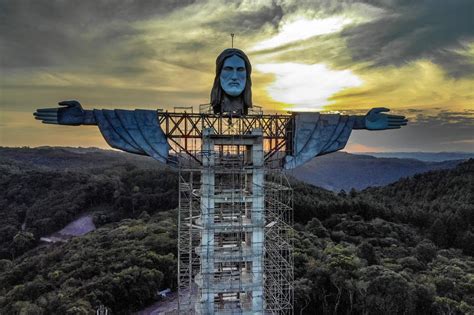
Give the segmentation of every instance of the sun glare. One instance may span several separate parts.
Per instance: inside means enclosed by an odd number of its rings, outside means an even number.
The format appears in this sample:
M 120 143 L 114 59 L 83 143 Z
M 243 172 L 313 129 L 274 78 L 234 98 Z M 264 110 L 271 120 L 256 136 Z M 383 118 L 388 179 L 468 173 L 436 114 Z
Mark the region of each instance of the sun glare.
M 268 49 L 278 47 L 293 42 L 307 39 L 314 36 L 328 34 L 337 32 L 343 29 L 343 27 L 353 22 L 351 18 L 345 17 L 336 17 L 338 16 L 321 19 L 312 20 L 304 19 L 300 19 L 295 21 L 284 23 L 280 28 L 280 32 L 275 36 L 267 40 L 262 41 L 256 44 L 252 49 L 253 51 Z
M 269 73 L 275 75 L 275 81 L 268 86 L 267 90 L 270 96 L 277 101 L 293 105 L 285 110 L 302 111 L 313 110 L 322 110 L 324 106 L 328 104 L 329 97 L 345 88 L 361 86 L 363 81 L 349 70 L 338 71 L 330 69 L 325 64 L 313 64 L 313 65 L 294 63 L 273 63 L 271 64 L 260 64 L 256 65 L 256 69 L 263 73 Z

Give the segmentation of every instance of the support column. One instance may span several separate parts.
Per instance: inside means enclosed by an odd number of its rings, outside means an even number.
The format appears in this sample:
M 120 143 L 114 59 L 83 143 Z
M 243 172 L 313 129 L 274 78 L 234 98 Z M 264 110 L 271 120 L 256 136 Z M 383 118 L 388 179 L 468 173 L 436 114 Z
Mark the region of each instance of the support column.
M 214 228 L 213 230 L 215 199 L 214 201 L 215 187 L 215 168 L 214 145 L 209 136 L 213 133 L 212 129 L 203 129 L 203 136 L 202 161 L 203 163 L 201 175 L 201 220 L 203 229 L 201 235 L 201 274 L 202 280 L 200 305 L 201 303 L 201 311 L 205 314 L 214 314 L 214 295 L 213 291 L 214 283 Z
M 201 264 L 200 272 L 196 277 L 196 283 L 200 288 L 200 299 L 196 307 L 197 312 L 203 314 L 264 314 L 264 227 L 265 223 L 264 202 L 264 166 L 263 135 L 260 129 L 253 130 L 251 134 L 239 135 L 215 135 L 209 128 L 203 131 L 201 185 L 201 215 L 197 223 L 201 230 L 200 247 L 195 250 L 199 253 Z
M 252 278 L 255 289 L 252 292 L 252 312 L 255 314 L 263 314 L 264 304 L 263 290 L 264 254 L 264 226 L 265 222 L 264 211 L 264 162 L 263 141 L 255 141 L 252 146 L 251 150 L 252 154 L 252 199 L 253 199 L 251 211 L 252 233 L 252 241 L 251 246 L 253 255 L 252 264 Z M 259 129 L 254 129 L 251 135 L 260 136 L 258 139 L 262 139 L 262 131 Z

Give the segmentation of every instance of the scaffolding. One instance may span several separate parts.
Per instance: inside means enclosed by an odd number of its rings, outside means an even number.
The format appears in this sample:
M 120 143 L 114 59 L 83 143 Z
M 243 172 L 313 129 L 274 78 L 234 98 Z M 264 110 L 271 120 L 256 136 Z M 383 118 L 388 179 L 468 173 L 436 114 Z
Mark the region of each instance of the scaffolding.
M 263 129 L 255 128 L 249 132 L 236 134 L 221 133 L 213 128 L 206 128 L 202 131 L 201 148 L 192 154 L 198 159 L 180 159 L 178 263 L 178 313 L 195 314 L 293 314 L 293 285 L 292 226 L 293 222 L 292 191 L 284 174 L 270 169 L 266 160 Z
M 239 136 L 240 135 L 250 134 L 254 129 L 261 129 L 263 133 L 263 146 L 265 154 L 265 163 L 267 167 L 276 168 L 282 168 L 282 156 L 291 153 L 293 144 L 292 142 L 294 129 L 294 114 L 265 114 L 259 109 L 255 111 L 251 110 L 248 115 L 236 116 L 226 116 L 212 113 L 210 105 L 205 104 L 201 106 L 199 114 L 191 111 L 175 112 L 161 111 L 157 112 L 157 118 L 170 145 L 172 152 L 179 157 L 185 157 L 192 160 L 202 165 L 200 150 L 202 146 L 203 131 L 207 129 L 212 129 L 219 135 Z M 177 162 L 172 159 L 170 163 Z

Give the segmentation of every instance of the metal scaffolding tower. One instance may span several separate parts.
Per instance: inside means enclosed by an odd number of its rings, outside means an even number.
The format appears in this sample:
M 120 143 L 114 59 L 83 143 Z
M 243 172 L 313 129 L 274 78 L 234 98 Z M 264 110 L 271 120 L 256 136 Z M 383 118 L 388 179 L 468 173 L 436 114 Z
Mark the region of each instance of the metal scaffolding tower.
M 179 218 L 178 261 L 179 313 L 206 314 L 293 314 L 293 286 L 292 225 L 293 221 L 292 202 L 292 191 L 283 173 L 271 170 L 268 152 L 273 148 L 265 148 L 265 131 L 260 128 L 253 128 L 242 133 L 232 128 L 219 129 L 211 127 L 202 129 L 202 137 L 190 145 L 196 151 L 184 150 L 190 158 L 181 159 L 179 193 Z M 274 143 L 282 147 L 277 138 Z M 275 153 L 280 149 L 273 147 Z

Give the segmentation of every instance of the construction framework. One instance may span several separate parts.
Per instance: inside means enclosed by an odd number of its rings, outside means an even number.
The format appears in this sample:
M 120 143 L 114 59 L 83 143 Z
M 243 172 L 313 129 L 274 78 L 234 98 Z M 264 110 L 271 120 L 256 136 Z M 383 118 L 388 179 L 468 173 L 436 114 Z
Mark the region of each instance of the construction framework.
M 192 159 L 180 159 L 179 189 L 178 286 L 179 291 L 178 312 L 184 314 L 293 314 L 293 258 L 292 227 L 293 221 L 292 192 L 284 173 L 271 170 L 275 160 L 270 157 L 288 146 L 288 131 L 291 127 L 291 116 L 268 115 L 269 123 L 247 116 L 236 118 L 215 117 L 211 115 L 191 114 L 162 113 L 160 122 L 166 125 L 166 120 L 173 121 L 174 128 L 164 129 L 166 133 L 174 135 L 181 153 Z M 188 124 L 188 119 L 193 121 L 191 129 L 179 128 L 175 124 Z M 203 126 L 211 126 L 199 130 L 198 122 Z M 267 127 L 263 128 L 250 128 L 255 125 Z
M 263 146 L 265 153 L 265 161 L 281 161 L 278 155 L 279 151 L 288 154 L 292 152 L 292 143 L 294 128 L 294 114 L 264 114 L 259 111 L 253 111 L 246 115 L 236 116 L 215 114 L 210 110 L 210 106 L 206 104 L 199 113 L 187 112 L 178 112 L 158 111 L 157 114 L 160 125 L 166 136 L 170 141 L 171 149 L 177 154 L 186 155 L 201 164 L 201 156 L 198 154 L 202 144 L 203 131 L 206 129 L 213 129 L 217 134 L 224 135 L 235 135 L 235 136 L 248 134 L 255 129 L 261 129 L 263 134 Z M 272 167 L 279 168 L 282 166 L 274 163 Z

